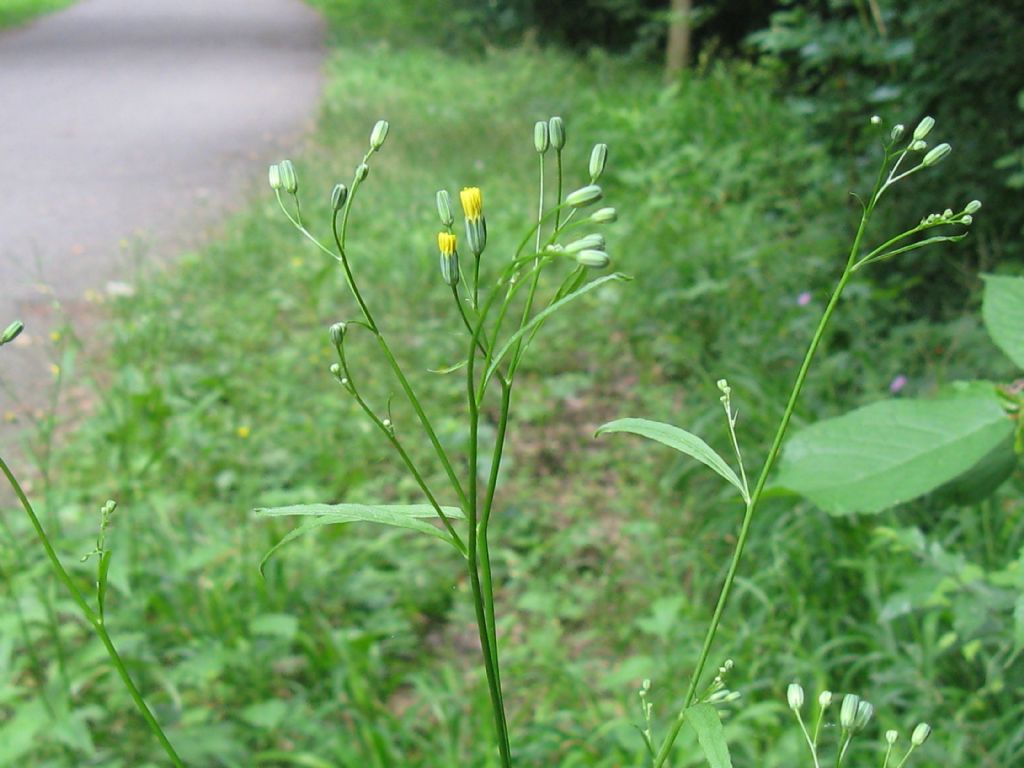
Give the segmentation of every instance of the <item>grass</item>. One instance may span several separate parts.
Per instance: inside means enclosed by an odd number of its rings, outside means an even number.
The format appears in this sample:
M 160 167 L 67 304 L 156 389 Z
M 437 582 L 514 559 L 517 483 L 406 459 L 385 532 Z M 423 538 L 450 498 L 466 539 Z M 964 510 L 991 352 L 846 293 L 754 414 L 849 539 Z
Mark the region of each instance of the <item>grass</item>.
M 637 686 L 653 678 L 656 717 L 670 718 L 693 662 L 740 515 L 715 481 L 674 457 L 629 441 L 590 438 L 603 420 L 636 413 L 693 427 L 721 449 L 728 445 L 713 381 L 730 376 L 748 451 L 760 454 L 855 219 L 833 161 L 805 137 L 800 120 L 771 98 L 758 70 L 711 67 L 669 93 L 643 64 L 595 55 L 582 61 L 535 47 L 483 52 L 465 31 L 465 54 L 435 47 L 420 4 L 375 3 L 355 17 L 349 4 L 334 2 L 337 39 L 316 143 L 296 162 L 311 222 L 325 222 L 331 185 L 349 176 L 376 118 L 391 120 L 391 135 L 361 195 L 352 226 L 353 260 L 404 363 L 417 371 L 442 439 L 457 450 L 458 385 L 426 370 L 451 363 L 458 333 L 435 266 L 433 192 L 477 183 L 485 189 L 491 254 L 507 252 L 531 214 L 534 178 L 533 120 L 562 113 L 569 128 L 568 166 L 581 182 L 592 141 L 611 144 L 608 194 L 621 215 L 608 240 L 616 268 L 636 275 L 634 284 L 589 298 L 550 326 L 523 376 L 492 545 L 511 725 L 519 764 L 606 767 L 641 764 Z M 336 268 L 296 236 L 261 189 L 247 210 L 228 223 L 223 238 L 138 282 L 136 294 L 112 305 L 109 361 L 66 377 L 96 383 L 93 412 L 56 458 L 55 483 L 34 488 L 69 563 L 90 549 L 102 500 L 118 498 L 108 610 L 112 633 L 188 764 L 206 766 L 488 766 L 498 764 L 476 735 L 489 729 L 463 570 L 431 540 L 363 527 L 334 528 L 286 547 L 260 579 L 255 564 L 288 527 L 252 520 L 251 508 L 310 500 L 418 501 L 416 490 L 329 375 L 328 324 L 355 315 Z M 989 510 L 997 542 L 923 505 L 872 519 L 832 518 L 783 496 L 766 505 L 713 660 L 736 659 L 729 685 L 745 694 L 726 723 L 736 765 L 796 765 L 801 748 L 783 699 L 787 682 L 860 693 L 877 704 L 881 729 L 930 719 L 937 731 L 915 765 L 1010 765 L 1021 755 L 1020 669 L 987 665 L 987 650 L 964 648 L 1003 615 L 994 603 L 969 622 L 944 568 L 885 534 L 919 528 L 964 562 L 986 562 L 991 572 L 1013 561 L 1021 542 L 1020 504 L 1008 495 Z M 10 514 L 4 516 L 9 543 L 1 553 L 8 609 L 1 616 L 0 764 L 138 766 L 159 764 L 152 743 L 91 642 Z M 915 392 L 990 366 L 994 355 L 973 321 L 945 327 L 888 324 L 901 299 L 866 286 L 848 299 L 798 418 L 807 421 L 883 395 L 893 375 L 906 372 Z M 389 396 L 389 380 L 354 337 L 351 353 L 375 400 Z M 701 763 L 695 743 L 682 739 L 677 766 Z M 74 351 L 74 336 L 66 334 L 57 353 Z M 403 45 L 382 39 L 387 23 Z M 413 416 L 396 406 L 398 428 Z
M 73 0 L 5 0 L 0 6 L 0 29 L 22 24 L 38 16 L 60 10 L 72 4 Z

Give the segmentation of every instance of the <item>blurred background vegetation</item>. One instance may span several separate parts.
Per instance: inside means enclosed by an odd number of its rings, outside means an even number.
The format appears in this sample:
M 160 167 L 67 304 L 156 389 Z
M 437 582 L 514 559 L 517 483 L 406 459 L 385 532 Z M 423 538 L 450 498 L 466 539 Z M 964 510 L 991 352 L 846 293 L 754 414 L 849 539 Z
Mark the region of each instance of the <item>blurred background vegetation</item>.
M 851 290 L 797 415 L 803 424 L 888 396 L 894 378 L 906 377 L 901 396 L 927 395 L 954 379 L 1010 380 L 1016 373 L 982 332 L 977 310 L 980 270 L 1021 273 L 1024 168 L 1022 8 L 1018 2 L 951 0 L 696 1 L 685 22 L 654 0 L 316 1 L 331 23 L 328 82 L 315 141 L 297 163 L 310 221 L 325 221 L 332 183 L 349 178 L 374 120 L 385 116 L 393 129 L 353 215 L 352 255 L 406 364 L 418 371 L 443 439 L 459 449 L 460 388 L 426 370 L 452 362 L 459 330 L 436 272 L 434 191 L 483 186 L 493 255 L 517 241 L 534 205 L 533 121 L 559 113 L 567 120 L 569 184 L 582 183 L 592 142 L 612 147 L 605 196 L 620 212 L 608 238 L 613 260 L 637 281 L 585 300 L 550 325 L 524 370 L 492 543 L 511 728 L 520 765 L 599 766 L 641 765 L 637 686 L 652 677 L 656 717 L 672 716 L 724 572 L 740 512 L 713 479 L 657 447 L 590 437 L 610 417 L 641 415 L 694 428 L 720 449 L 728 444 L 714 381 L 730 377 L 749 462 L 759 461 L 857 221 L 852 191 L 865 190 L 876 159 L 867 119 L 872 113 L 909 125 L 929 113 L 956 151 L 929 182 L 904 187 L 887 211 L 892 226 L 979 197 L 986 204 L 967 242 L 888 266 Z M 84 363 L 72 327 L 53 346 L 65 381 L 93 387 L 91 413 L 71 432 L 43 418 L 29 444 L 40 468 L 33 487 L 70 563 L 90 548 L 103 499 L 119 499 L 108 615 L 113 632 L 186 760 L 195 766 L 489 766 L 497 763 L 476 734 L 489 728 L 462 567 L 423 538 L 357 527 L 329 530 L 284 549 L 262 580 L 255 565 L 288 526 L 252 520 L 252 507 L 304 501 L 414 500 L 417 492 L 329 375 L 328 324 L 353 314 L 335 266 L 301 242 L 261 188 L 218 240 L 166 270 L 143 270 L 134 295 L 112 303 L 108 359 Z M 872 517 L 834 517 L 787 495 L 774 498 L 759 520 L 715 656 L 737 661 L 729 685 L 745 695 L 726 723 L 737 766 L 795 765 L 803 758 L 783 700 L 787 682 L 860 694 L 877 705 L 877 732 L 929 720 L 937 730 L 916 765 L 1006 768 L 1024 760 L 1024 597 L 1022 479 L 1019 470 L 994 496 L 964 507 L 931 497 Z M 76 622 L 13 510 L 5 510 L 0 625 L 0 765 L 139 767 L 160 762 L 86 627 Z M 685 67 L 666 76 L 665 41 L 672 23 L 685 25 Z M 391 386 L 366 347 L 359 369 L 382 399 Z M 683 740 L 675 766 L 701 765 L 700 751 Z M 880 762 L 867 742 L 853 756 L 856 765 Z

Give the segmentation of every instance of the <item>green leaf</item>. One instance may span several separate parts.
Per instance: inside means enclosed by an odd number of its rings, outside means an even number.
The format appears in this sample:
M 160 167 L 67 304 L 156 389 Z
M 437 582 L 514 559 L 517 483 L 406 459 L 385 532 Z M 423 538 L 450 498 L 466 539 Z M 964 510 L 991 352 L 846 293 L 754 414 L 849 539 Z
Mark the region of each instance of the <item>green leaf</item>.
M 428 372 L 441 375 L 445 375 L 459 370 L 467 366 L 469 361 L 463 360 L 454 364 L 434 369 L 428 369 Z
M 797 433 L 786 446 L 776 484 L 805 496 L 832 514 L 876 513 L 932 491 L 972 468 L 1012 433 L 1013 427 L 994 396 L 977 395 L 974 387 L 964 394 L 933 400 L 900 399 L 882 401 L 811 426 Z
M 700 438 L 680 428 L 661 422 L 635 418 L 618 419 L 605 424 L 597 430 L 596 435 L 620 432 L 634 434 L 654 440 L 692 457 L 709 467 L 733 485 L 739 490 L 745 501 L 750 501 L 740 479 L 722 457 Z
M 1024 368 L 1024 278 L 990 275 L 982 275 L 985 283 L 982 313 L 987 330 L 998 347 L 1008 355 L 1018 367 Z
M 631 277 L 622 273 L 615 273 L 597 279 L 585 285 L 578 290 L 565 296 L 549 305 L 535 316 L 525 325 L 509 337 L 496 354 L 486 372 L 484 380 L 489 380 L 498 367 L 504 356 L 508 354 L 518 341 L 530 333 L 550 316 L 567 304 L 594 289 L 612 281 L 630 281 Z
M 685 719 L 696 732 L 698 740 L 707 761 L 711 768 L 732 768 L 731 758 L 725 738 L 724 729 L 717 710 L 710 704 L 701 702 L 686 709 L 684 715 Z
M 295 516 L 312 518 L 291 531 L 265 554 L 259 566 L 262 575 L 266 564 L 277 551 L 290 542 L 322 526 L 361 522 L 371 522 L 415 530 L 453 543 L 447 531 L 425 521 L 424 519 L 437 519 L 437 513 L 433 506 L 425 505 L 304 504 L 254 510 L 257 516 L 265 518 Z M 457 507 L 441 507 L 448 519 L 463 519 L 463 514 Z

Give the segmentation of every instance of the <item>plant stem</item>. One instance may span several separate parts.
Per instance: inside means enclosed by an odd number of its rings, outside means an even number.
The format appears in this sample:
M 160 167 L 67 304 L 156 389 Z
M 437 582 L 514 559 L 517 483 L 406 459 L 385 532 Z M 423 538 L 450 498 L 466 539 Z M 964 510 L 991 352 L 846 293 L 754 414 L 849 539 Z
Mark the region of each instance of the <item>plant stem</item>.
M 77 586 L 64 568 L 23 489 L 4 459 L 0 456 L 0 469 L 6 477 L 26 513 L 45 552 L 58 578 L 65 586 L 88 622 L 94 629 L 100 638 L 119 676 L 129 693 L 136 707 L 147 723 L 150 729 L 176 768 L 185 768 L 185 764 L 179 757 L 143 698 L 116 649 L 108 633 L 103 620 L 90 606 Z
M 692 704 L 725 608 L 732 589 L 749 534 L 750 528 L 769 475 L 774 465 L 814 357 L 844 290 L 853 273 L 852 268 L 877 198 L 885 163 L 882 167 L 869 204 L 863 210 L 861 220 L 842 275 L 819 322 L 805 355 L 770 449 L 746 508 L 736 546 L 710 623 L 682 706 L 654 761 L 654 768 L 661 768 L 667 759 L 672 747 L 685 720 L 685 712 Z

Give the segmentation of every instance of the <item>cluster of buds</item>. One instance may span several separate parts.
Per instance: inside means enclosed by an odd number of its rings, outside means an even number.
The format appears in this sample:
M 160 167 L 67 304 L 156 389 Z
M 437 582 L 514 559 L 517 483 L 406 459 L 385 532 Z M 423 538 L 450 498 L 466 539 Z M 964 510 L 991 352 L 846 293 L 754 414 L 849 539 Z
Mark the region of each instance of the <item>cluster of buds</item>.
M 966 226 L 970 226 L 973 222 L 973 214 L 980 210 L 982 206 L 981 202 L 977 200 L 973 200 L 966 205 L 962 211 L 958 213 L 954 213 L 952 209 L 947 208 L 942 213 L 933 213 L 921 219 L 920 224 L 923 227 L 944 224 L 960 224 Z
M 291 160 L 284 160 L 276 164 L 272 164 L 269 168 L 268 173 L 268 180 L 271 188 L 276 191 L 283 191 L 290 194 L 296 194 L 298 190 L 298 186 L 297 175 Z
M 734 667 L 734 663 L 732 659 L 727 659 L 718 669 L 715 677 L 702 698 L 707 703 L 718 705 L 726 704 L 734 702 L 741 698 L 741 692 L 730 690 L 726 687 L 725 679 L 727 675 Z
M 839 715 L 839 742 L 836 766 L 842 765 L 850 744 L 854 737 L 865 730 L 874 715 L 874 706 L 856 694 L 845 694 L 842 699 Z M 794 682 L 787 687 L 786 698 L 789 709 L 793 711 L 804 734 L 806 741 L 814 756 L 816 766 L 818 762 L 818 738 L 821 732 L 826 712 L 834 701 L 834 694 L 827 690 L 819 693 L 817 718 L 812 733 L 807 730 L 802 715 L 805 702 L 804 688 L 798 683 Z M 903 766 L 914 749 L 924 744 L 931 732 L 930 725 L 921 722 L 913 731 L 911 737 L 911 746 L 898 765 Z M 885 732 L 884 737 L 887 744 L 887 749 L 883 768 L 887 768 L 894 746 L 898 739 L 898 731 L 889 729 Z
M 553 116 L 547 121 L 538 121 L 534 128 L 534 145 L 537 152 L 542 155 L 546 153 L 549 148 L 554 148 L 556 152 L 560 153 L 566 144 L 566 135 L 564 121 L 560 116 Z

